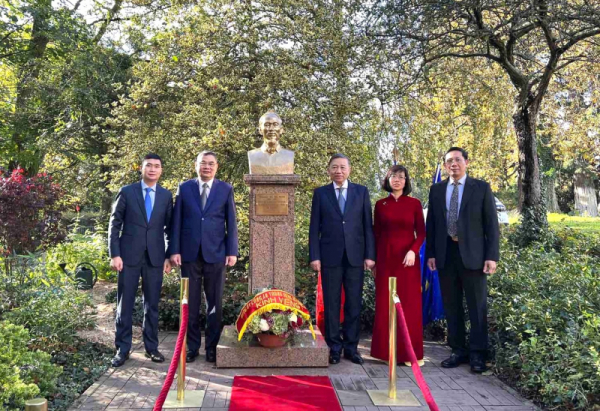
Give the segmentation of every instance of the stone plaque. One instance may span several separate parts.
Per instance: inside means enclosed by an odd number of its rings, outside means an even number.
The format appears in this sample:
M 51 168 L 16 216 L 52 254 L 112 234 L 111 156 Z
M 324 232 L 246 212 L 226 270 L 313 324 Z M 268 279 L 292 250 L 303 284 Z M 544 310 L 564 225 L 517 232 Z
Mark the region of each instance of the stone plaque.
M 255 196 L 256 216 L 288 216 L 288 193 L 256 193 Z

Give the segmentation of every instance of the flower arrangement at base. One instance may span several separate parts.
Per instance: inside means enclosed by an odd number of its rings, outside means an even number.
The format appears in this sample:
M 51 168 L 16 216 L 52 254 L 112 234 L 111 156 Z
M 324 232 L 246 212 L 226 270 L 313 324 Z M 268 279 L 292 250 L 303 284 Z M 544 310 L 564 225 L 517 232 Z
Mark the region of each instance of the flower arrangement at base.
M 282 290 L 274 289 L 260 292 L 244 305 L 236 322 L 236 326 L 238 333 L 238 340 L 242 339 L 244 333 L 248 332 L 257 336 L 260 344 L 265 346 L 274 347 L 284 345 L 288 337 L 300 329 L 306 327 L 310 328 L 313 338 L 316 339 L 309 312 L 303 304 L 292 295 Z

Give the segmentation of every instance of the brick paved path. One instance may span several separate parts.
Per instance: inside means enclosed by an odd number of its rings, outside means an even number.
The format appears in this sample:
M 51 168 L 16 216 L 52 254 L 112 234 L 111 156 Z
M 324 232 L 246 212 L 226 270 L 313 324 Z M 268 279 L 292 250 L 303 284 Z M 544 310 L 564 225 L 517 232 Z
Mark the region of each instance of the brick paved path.
M 335 388 L 344 411 L 376 411 L 429 410 L 415 382 L 410 368 L 403 366 L 397 368 L 397 389 L 412 391 L 421 403 L 422 407 L 375 407 L 366 391 L 372 389 L 387 389 L 388 368 L 386 364 L 368 356 L 370 340 L 362 340 L 360 349 L 366 363 L 362 366 L 356 365 L 347 360 L 342 359 L 341 363 L 325 369 L 288 368 L 282 369 L 217 369 L 205 362 L 202 356 L 187 367 L 186 390 L 205 390 L 206 394 L 202 403 L 195 408 L 185 410 L 204 411 L 227 411 L 230 399 L 232 382 L 235 375 L 328 375 Z M 471 373 L 467 364 L 454 369 L 441 369 L 439 362 L 450 354 L 448 348 L 437 343 L 425 342 L 425 365 L 422 370 L 437 403 L 442 411 L 517 411 L 537 409 L 532 403 L 524 399 L 492 375 L 478 375 Z M 168 358 L 164 364 L 156 364 L 145 358 L 143 345 L 138 344 L 125 366 L 118 369 L 110 369 L 78 399 L 71 409 L 100 410 L 129 410 L 134 409 L 151 410 L 162 385 L 175 344 L 176 334 L 162 334 L 159 350 Z

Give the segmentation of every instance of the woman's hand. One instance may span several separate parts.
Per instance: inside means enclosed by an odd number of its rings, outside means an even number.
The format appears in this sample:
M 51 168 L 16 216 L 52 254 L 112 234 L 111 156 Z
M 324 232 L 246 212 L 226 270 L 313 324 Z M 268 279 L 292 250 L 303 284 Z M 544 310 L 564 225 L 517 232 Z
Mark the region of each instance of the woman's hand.
M 413 266 L 415 262 L 415 254 L 411 249 L 406 255 L 403 262 L 404 267 Z

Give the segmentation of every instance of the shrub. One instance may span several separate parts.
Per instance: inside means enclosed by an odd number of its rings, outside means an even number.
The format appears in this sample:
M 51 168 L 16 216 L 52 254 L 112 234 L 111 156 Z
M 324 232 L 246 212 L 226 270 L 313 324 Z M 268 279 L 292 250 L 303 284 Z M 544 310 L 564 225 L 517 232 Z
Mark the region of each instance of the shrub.
M 159 305 L 159 329 L 169 331 L 175 331 L 179 330 L 180 291 L 180 282 L 179 275 L 174 272 L 164 276 Z M 246 283 L 232 282 L 228 275 L 223 296 L 223 325 L 229 325 L 234 323 L 241 309 L 246 302 L 248 296 Z M 142 326 L 144 312 L 141 291 L 141 287 L 139 287 L 137 293 L 133 315 L 133 325 Z M 116 289 L 106 295 L 106 302 L 111 303 L 116 303 Z M 203 296 L 203 301 L 201 309 L 200 322 L 202 328 L 205 324 L 205 302 Z
M 30 339 L 29 333 L 24 327 L 12 324 L 3 320 L 0 324 L 0 365 L 0 403 L 3 409 L 21 409 L 24 405 L 24 401 L 39 395 L 46 396 L 55 388 L 57 378 L 63 370 L 59 367 L 51 364 L 49 354 L 39 351 L 29 351 L 27 345 Z
M 490 278 L 490 295 L 491 335 L 496 355 L 496 367 L 499 373 L 527 394 L 547 407 L 577 409 L 589 409 L 600 403 L 600 295 L 600 237 L 576 235 L 572 230 L 553 231 L 545 240 L 522 249 L 506 240 L 502 240 L 502 260 L 497 274 Z
M 90 297 L 87 293 L 79 291 L 73 286 L 69 285 L 62 288 L 50 287 L 41 288 L 37 290 L 31 290 L 26 299 L 20 306 L 4 314 L 4 318 L 15 324 L 22 325 L 29 329 L 33 342 L 33 346 L 49 350 L 56 346 L 73 344 L 77 330 L 90 328 L 94 324 L 91 310 L 93 306 Z
M 84 262 L 91 263 L 98 271 L 98 278 L 105 280 L 116 280 L 116 273 L 110 269 L 107 244 L 107 232 L 100 230 L 93 232 L 87 231 L 83 234 L 78 233 L 78 229 L 76 225 L 68 236 L 66 241 L 54 247 L 48 249 L 46 253 L 46 268 L 50 275 L 61 275 L 63 271 L 58 264 L 67 263 L 66 269 L 72 273 L 78 264 Z
M 25 177 L 23 169 L 16 169 L 8 176 L 0 178 L 0 219 L 3 223 L 0 227 L 0 244 L 4 246 L 3 253 L 8 254 L 21 254 L 26 251 L 32 252 L 41 247 L 46 247 L 57 243 L 64 238 L 64 231 L 60 228 L 61 207 L 59 203 L 63 195 L 62 189 L 52 181 L 52 177 L 44 173 L 30 178 Z

